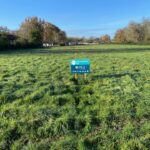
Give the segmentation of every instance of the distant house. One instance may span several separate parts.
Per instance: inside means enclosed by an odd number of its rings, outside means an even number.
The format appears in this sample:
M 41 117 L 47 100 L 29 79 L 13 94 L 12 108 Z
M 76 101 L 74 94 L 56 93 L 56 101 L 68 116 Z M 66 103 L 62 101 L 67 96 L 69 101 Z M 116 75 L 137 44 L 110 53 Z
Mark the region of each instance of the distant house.
M 53 47 L 53 43 L 43 43 L 43 47 Z
M 15 40 L 16 42 L 17 37 L 16 36 L 12 34 L 8 34 L 7 36 L 7 40 L 8 39 L 10 44 L 14 44 Z
M 64 45 L 68 46 L 72 46 L 79 45 L 79 43 L 77 42 L 68 42 Z

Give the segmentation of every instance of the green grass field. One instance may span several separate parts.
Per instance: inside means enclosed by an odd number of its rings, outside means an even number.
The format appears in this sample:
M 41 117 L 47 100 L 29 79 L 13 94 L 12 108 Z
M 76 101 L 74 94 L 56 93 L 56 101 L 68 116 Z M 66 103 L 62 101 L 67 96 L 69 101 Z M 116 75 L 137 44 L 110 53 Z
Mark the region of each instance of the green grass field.
M 134 44 L 129 45 L 125 44 L 127 45 L 119 44 L 103 44 L 99 45 L 91 45 L 83 46 L 85 45 L 81 46 L 61 46 L 63 47 L 57 46 L 50 48 L 50 50 L 108 50 L 113 49 L 111 50 L 120 49 L 127 49 L 125 50 L 132 49 L 146 49 L 148 48 L 149 50 L 150 46 L 150 45 L 132 45 Z
M 42 53 L 42 50 L 22 51 L 0 53 L 0 150 L 46 150 L 50 149 L 55 150 L 149 150 L 150 146 L 150 50 L 150 46 L 122 45 L 100 45 L 102 46 L 76 47 L 55 47 L 46 51 L 56 50 L 61 53 Z M 91 61 L 91 73 L 88 77 L 87 81 L 84 81 L 81 76 L 78 81 L 74 80 L 70 72 L 69 60 L 74 58 L 74 53 L 65 53 L 65 50 L 80 49 L 81 53 L 76 54 L 76 58 L 89 58 Z M 95 53 L 90 53 L 82 52 L 82 49 L 95 50 Z M 102 52 L 100 53 L 95 49 L 109 51 L 109 53 Z M 114 54 L 112 49 L 119 49 Z M 122 54 L 121 50 L 125 51 Z

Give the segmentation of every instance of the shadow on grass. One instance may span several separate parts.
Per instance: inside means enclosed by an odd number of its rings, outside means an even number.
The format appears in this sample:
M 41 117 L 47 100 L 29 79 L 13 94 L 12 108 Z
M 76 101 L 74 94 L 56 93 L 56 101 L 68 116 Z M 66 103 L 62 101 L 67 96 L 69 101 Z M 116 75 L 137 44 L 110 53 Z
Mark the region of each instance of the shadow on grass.
M 75 50 L 58 50 L 42 49 L 34 49 L 18 50 L 12 50 L 0 51 L 0 54 L 27 54 L 25 53 L 30 54 L 65 54 L 80 53 L 90 53 L 90 54 L 94 53 L 92 54 L 97 53 L 128 53 L 139 52 L 150 51 L 150 48 L 121 48 L 117 49 L 99 49 L 87 50 L 89 49 L 85 50 L 81 49 Z
M 56 54 L 63 54 L 78 53 L 119 53 L 138 52 L 146 51 L 150 51 L 150 48 L 127 48 L 129 49 L 125 48 L 121 48 L 123 49 L 102 49 L 86 50 L 81 49 L 77 50 L 44 50 L 46 49 L 40 50 L 35 50 L 30 52 L 33 53 L 41 53 Z
M 128 75 L 132 77 L 134 75 L 131 73 L 121 73 L 117 74 L 108 74 L 98 75 L 94 75 L 92 76 L 92 80 L 102 79 L 107 78 L 120 78 L 124 76 Z

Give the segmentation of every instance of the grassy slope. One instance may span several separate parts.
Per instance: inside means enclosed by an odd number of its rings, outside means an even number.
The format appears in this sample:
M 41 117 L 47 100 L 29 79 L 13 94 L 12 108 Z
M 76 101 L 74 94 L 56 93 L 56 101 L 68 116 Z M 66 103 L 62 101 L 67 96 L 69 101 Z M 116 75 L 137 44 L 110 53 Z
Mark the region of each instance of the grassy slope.
M 86 82 L 81 79 L 78 82 L 74 81 L 70 73 L 69 62 L 74 56 L 73 54 L 50 55 L 42 54 L 25 54 L 27 53 L 13 55 L 5 54 L 0 54 L 0 142 L 0 149 L 66 149 L 70 150 L 77 149 L 113 149 L 121 149 L 125 150 L 134 149 L 148 149 L 150 146 L 150 123 L 149 119 L 150 113 L 150 61 L 150 52 L 142 52 L 138 53 L 132 53 L 86 54 L 88 53 L 77 54 L 78 58 L 91 58 L 91 73 Z
M 103 50 L 118 49 L 143 49 L 150 48 L 150 45 L 125 45 L 119 44 L 121 45 L 117 44 L 102 44 L 100 45 L 96 45 L 80 46 L 61 46 L 63 47 L 58 46 L 50 48 L 48 49 L 53 50 L 79 50 L 77 49 L 82 50 Z
M 82 52 L 95 53 L 122 53 L 137 52 L 141 52 L 150 51 L 150 45 L 131 45 L 107 44 L 100 44 L 102 45 L 97 45 L 79 46 L 55 46 L 50 48 L 46 48 L 40 49 L 42 48 L 36 49 L 25 49 L 13 50 L 1 51 L 0 49 L 0 54 L 5 54 L 9 53 L 9 54 L 26 53 L 31 54 L 36 53 L 34 54 L 44 53 L 59 54 L 64 53 L 62 54 L 69 53 L 74 53 L 74 52 L 78 53 Z

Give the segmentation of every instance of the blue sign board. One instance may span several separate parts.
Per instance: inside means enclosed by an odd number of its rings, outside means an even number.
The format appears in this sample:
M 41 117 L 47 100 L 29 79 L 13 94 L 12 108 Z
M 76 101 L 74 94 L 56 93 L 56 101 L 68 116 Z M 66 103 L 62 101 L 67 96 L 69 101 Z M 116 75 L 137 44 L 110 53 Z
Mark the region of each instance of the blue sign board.
M 76 60 L 71 60 L 70 62 L 71 68 L 71 72 L 74 74 L 89 74 L 90 72 L 90 60 L 88 59 L 74 59 Z

